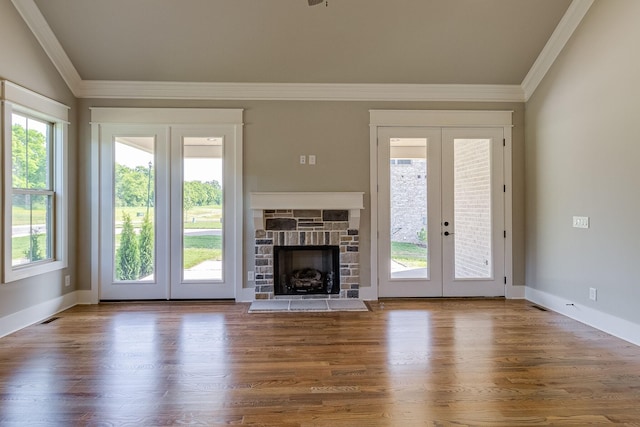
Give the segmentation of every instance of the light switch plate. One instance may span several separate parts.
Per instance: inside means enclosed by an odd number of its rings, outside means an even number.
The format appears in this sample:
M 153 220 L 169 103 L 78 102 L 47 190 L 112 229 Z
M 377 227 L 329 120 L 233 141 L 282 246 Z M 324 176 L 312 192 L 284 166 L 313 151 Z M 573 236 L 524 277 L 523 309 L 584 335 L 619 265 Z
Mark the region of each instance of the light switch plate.
M 314 155 L 309 155 L 309 165 L 315 165 L 316 163 L 316 156 Z
M 581 228 L 588 229 L 590 224 L 589 223 L 589 217 L 577 216 L 573 216 L 573 227 L 576 228 Z

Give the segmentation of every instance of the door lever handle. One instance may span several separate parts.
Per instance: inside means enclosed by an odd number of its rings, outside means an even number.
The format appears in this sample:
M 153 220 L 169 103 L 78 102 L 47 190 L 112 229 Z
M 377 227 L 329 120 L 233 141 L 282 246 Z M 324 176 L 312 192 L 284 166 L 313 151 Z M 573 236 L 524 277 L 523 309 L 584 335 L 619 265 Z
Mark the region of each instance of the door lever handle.
M 450 233 L 449 231 L 446 231 L 443 233 L 444 235 L 445 236 L 453 235 L 455 233 Z

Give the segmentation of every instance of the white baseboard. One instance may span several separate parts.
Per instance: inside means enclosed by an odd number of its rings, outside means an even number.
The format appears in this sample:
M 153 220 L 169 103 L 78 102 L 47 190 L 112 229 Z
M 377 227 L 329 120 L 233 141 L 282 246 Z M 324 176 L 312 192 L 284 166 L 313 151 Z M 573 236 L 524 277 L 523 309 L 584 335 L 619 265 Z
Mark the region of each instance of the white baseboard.
M 42 321 L 59 312 L 63 311 L 76 305 L 78 300 L 77 292 L 72 292 L 59 297 L 36 305 L 12 314 L 0 318 L 0 338 L 26 327 Z
M 525 298 L 532 302 L 602 331 L 629 342 L 636 345 L 640 346 L 640 325 L 626 320 L 562 298 L 551 294 L 528 287 L 526 287 L 525 294 Z

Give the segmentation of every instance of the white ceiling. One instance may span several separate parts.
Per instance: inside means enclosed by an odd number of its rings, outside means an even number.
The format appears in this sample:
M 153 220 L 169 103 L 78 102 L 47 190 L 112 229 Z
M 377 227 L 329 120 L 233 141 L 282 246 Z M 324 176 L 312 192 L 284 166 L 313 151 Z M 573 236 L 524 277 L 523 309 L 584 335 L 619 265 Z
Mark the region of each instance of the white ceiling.
M 484 85 L 521 85 L 571 5 L 571 0 L 328 0 L 328 5 L 308 6 L 305 0 L 12 0 L 48 52 L 76 93 L 80 88 L 80 82 L 114 82 L 236 84 L 265 84 Z M 40 13 L 50 28 L 42 28 L 33 17 Z

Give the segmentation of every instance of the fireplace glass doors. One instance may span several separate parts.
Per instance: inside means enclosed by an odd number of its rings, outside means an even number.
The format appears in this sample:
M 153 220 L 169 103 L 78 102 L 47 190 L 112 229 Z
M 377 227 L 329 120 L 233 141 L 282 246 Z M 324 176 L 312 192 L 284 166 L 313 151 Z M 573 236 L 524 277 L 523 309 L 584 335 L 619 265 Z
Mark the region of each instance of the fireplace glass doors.
M 340 275 L 339 246 L 274 246 L 274 291 L 275 295 L 339 294 L 340 288 Z

